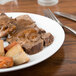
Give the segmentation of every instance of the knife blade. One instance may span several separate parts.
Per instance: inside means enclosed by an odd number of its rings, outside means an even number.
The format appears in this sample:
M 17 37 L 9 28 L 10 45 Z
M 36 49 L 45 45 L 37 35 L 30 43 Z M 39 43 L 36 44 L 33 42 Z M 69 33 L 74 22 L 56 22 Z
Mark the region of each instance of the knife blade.
M 76 21 L 76 16 L 71 14 L 60 12 L 54 12 L 55 14 L 66 18 L 70 19 L 74 21 Z

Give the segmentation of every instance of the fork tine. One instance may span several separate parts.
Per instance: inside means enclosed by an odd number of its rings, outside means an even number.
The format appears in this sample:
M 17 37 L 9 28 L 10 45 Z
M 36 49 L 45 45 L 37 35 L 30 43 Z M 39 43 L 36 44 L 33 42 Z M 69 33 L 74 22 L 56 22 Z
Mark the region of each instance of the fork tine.
M 50 15 L 52 19 L 56 21 L 53 15 L 53 14 L 50 9 L 47 9 L 49 15 Z
M 49 13 L 52 17 L 52 19 L 59 23 L 60 23 L 60 22 L 52 12 L 49 8 L 48 11 Z
M 57 23 L 59 21 L 55 19 L 55 17 L 51 11 L 50 9 L 47 9 L 43 11 L 45 16 L 52 19 L 53 21 L 54 19 Z
M 54 20 L 59 23 L 60 23 L 60 22 L 52 12 L 49 8 L 45 10 L 44 11 L 45 16 L 46 16 L 52 19 L 53 20 Z
M 50 12 L 46 9 L 47 10 L 43 10 L 45 16 L 52 19 L 54 18 L 50 15 Z
M 47 14 L 48 16 L 47 11 L 48 10 L 43 10 L 44 15 L 47 17 L 48 17 Z

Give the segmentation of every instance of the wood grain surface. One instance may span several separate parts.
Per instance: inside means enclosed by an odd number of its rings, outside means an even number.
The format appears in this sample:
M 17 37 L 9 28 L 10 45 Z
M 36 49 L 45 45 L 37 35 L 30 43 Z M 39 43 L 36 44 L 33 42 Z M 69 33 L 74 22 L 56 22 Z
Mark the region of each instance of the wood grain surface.
M 66 29 L 64 29 L 65 31 L 66 36 L 65 41 L 61 48 L 60 48 L 58 52 L 48 59 L 34 66 L 24 69 L 17 71 L 6 73 L 4 73 L 0 74 L 0 76 L 18 76 L 16 75 L 23 76 L 76 76 L 76 36 Z M 4 11 L 7 12 L 27 12 L 34 13 L 42 15 L 44 15 L 43 12 L 44 9 L 49 8 L 54 12 L 55 11 L 59 11 L 67 13 L 72 13 L 70 14 L 76 15 L 76 0 L 59 0 L 59 3 L 57 5 L 48 7 L 41 6 L 37 4 L 37 0 L 18 0 L 18 6 L 13 4 L 11 8 L 11 4 L 10 7 L 7 5 L 4 6 Z M 68 26 L 76 30 L 76 22 L 72 21 L 68 19 L 57 16 L 57 17 L 63 24 Z

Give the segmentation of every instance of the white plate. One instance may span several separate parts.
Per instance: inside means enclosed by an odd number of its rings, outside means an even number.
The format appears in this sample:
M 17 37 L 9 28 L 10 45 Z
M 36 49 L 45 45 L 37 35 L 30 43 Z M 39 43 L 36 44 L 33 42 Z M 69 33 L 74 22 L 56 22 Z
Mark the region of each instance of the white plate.
M 65 38 L 65 34 L 61 26 L 56 22 L 46 17 L 35 14 L 27 13 L 14 12 L 10 13 L 6 13 L 8 16 L 14 18 L 20 15 L 26 15 L 26 14 L 30 16 L 36 23 L 38 26 L 39 27 L 44 29 L 48 32 L 49 32 L 54 36 L 54 40 L 52 44 L 49 46 L 45 48 L 40 52 L 36 54 L 28 56 L 30 57 L 30 62 L 28 62 L 28 63 L 17 66 L 16 66 L 9 68 L 4 69 L 0 69 L 0 73 L 3 72 L 13 71 L 25 68 L 32 66 L 41 62 L 50 57 L 55 53 L 56 53 L 63 43 Z M 3 44 L 6 46 L 9 44 L 5 43 Z

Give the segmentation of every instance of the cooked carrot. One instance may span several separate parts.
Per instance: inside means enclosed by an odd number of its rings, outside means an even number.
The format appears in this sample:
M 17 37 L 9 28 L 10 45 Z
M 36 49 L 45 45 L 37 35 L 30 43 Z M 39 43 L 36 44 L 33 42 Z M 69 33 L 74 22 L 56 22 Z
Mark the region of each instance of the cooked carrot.
M 0 56 L 0 68 L 5 68 L 12 67 L 14 63 L 13 64 L 13 59 L 10 57 L 8 57 Z
M 6 47 L 4 48 L 5 52 L 6 52 L 18 43 L 15 41 L 13 42 Z

